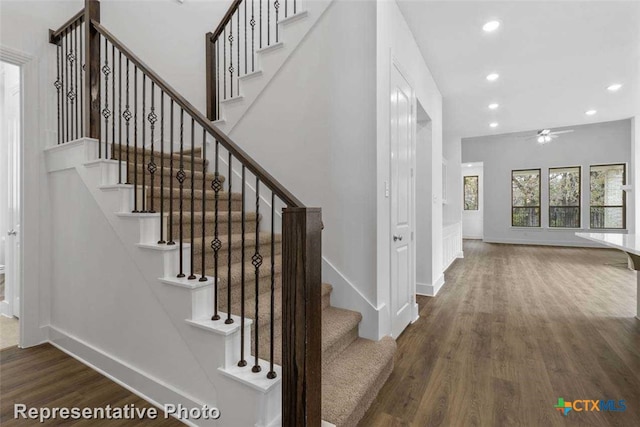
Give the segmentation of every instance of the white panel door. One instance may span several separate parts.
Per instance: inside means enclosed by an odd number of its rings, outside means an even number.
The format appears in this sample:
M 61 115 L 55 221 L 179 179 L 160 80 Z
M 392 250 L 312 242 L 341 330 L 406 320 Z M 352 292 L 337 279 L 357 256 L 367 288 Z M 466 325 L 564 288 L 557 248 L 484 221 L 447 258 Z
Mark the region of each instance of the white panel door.
M 411 309 L 413 301 L 413 249 L 412 235 L 413 227 L 413 163 L 414 159 L 413 140 L 413 103 L 411 87 L 397 69 L 393 66 L 392 71 L 390 108 L 391 112 L 391 133 L 390 137 L 391 157 L 391 237 L 391 311 L 392 333 L 393 337 L 398 337 L 411 321 Z

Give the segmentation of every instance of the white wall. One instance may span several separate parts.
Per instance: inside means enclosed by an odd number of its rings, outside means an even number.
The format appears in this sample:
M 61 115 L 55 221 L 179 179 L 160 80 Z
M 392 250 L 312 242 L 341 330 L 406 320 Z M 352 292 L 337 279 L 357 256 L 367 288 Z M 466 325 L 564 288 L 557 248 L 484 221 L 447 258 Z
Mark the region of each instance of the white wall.
M 431 283 L 432 275 L 431 271 L 432 249 L 431 243 L 432 239 L 432 212 L 433 208 L 432 197 L 433 193 L 431 168 L 432 160 L 432 123 L 420 105 L 418 105 L 418 117 L 416 137 L 416 164 L 424 167 L 417 167 L 415 175 L 416 185 L 416 221 L 415 225 L 416 247 L 416 284 Z
M 591 246 L 590 244 L 574 235 L 577 230 L 548 229 L 548 167 L 582 166 L 582 222 L 584 229 L 589 225 L 589 165 L 594 164 L 621 163 L 631 161 L 631 120 L 625 120 L 570 127 L 575 132 L 561 135 L 557 140 L 545 145 L 540 145 L 534 140 L 527 140 L 521 136 L 533 134 L 531 132 L 462 139 L 462 163 L 484 161 L 484 240 L 488 242 Z M 510 213 L 511 207 L 511 169 L 541 168 L 542 207 L 541 211 L 542 227 L 526 229 L 511 227 Z M 634 216 L 632 203 L 627 203 L 627 219 Z M 628 171 L 638 166 L 632 163 L 628 167 Z
M 442 97 L 411 32 L 395 1 L 376 1 L 377 11 L 377 85 L 377 169 L 376 174 L 377 248 L 377 305 L 386 307 L 381 312 L 379 323 L 379 335 L 389 334 L 390 280 L 390 198 L 385 197 L 385 182 L 390 182 L 389 111 L 390 87 L 390 72 L 394 60 L 399 64 L 415 92 L 418 103 L 422 106 L 432 122 L 432 148 L 430 165 L 416 164 L 416 170 L 428 170 L 430 166 L 432 180 L 431 259 L 417 261 L 428 263 L 431 271 L 430 284 L 443 280 L 442 235 Z
M 484 201 L 484 187 L 483 164 L 470 164 L 473 166 L 469 167 L 463 165 L 461 174 L 463 178 L 466 176 L 478 176 L 478 210 L 463 210 L 462 214 L 463 230 L 463 238 L 476 239 L 482 239 L 483 235 L 483 223 Z
M 47 175 L 44 168 L 42 149 L 55 142 L 55 90 L 53 86 L 55 71 L 55 48 L 47 42 L 49 28 L 57 28 L 82 7 L 82 1 L 15 1 L 3 0 L 0 4 L 0 43 L 2 55 L 25 63 L 22 67 L 23 90 L 23 129 L 22 178 L 23 198 L 21 243 L 23 252 L 23 283 L 21 303 L 21 346 L 27 346 L 37 344 L 47 339 L 47 331 L 43 326 L 49 324 L 49 306 L 51 262 L 50 258 L 49 199 L 47 189 Z
M 447 201 L 443 207 L 443 224 L 449 224 L 462 221 L 462 196 L 461 151 L 461 138 L 449 136 L 445 134 L 443 145 L 443 155 L 447 162 Z
M 375 4 L 370 2 L 337 1 L 333 2 L 232 132 L 230 136 L 255 159 L 307 205 L 321 207 L 325 228 L 323 232 L 324 279 L 334 286 L 332 303 L 361 311 L 364 317 L 363 325 L 375 324 L 376 278 L 375 258 L 376 232 L 375 184 L 376 180 L 375 145 L 376 136 L 375 93 L 376 89 L 375 58 Z M 375 332 L 368 330 L 363 335 L 374 336 Z

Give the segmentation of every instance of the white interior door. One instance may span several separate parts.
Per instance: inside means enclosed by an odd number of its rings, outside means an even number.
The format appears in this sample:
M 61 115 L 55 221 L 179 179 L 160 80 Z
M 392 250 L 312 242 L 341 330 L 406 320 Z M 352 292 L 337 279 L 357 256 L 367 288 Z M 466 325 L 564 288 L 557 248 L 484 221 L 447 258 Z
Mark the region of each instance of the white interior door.
M 0 180 L 4 189 L 0 193 L 5 199 L 1 205 L 5 212 L 4 228 L 0 232 L 5 233 L 5 299 L 2 305 L 2 314 L 20 317 L 21 254 L 20 247 L 21 242 L 20 223 L 20 164 L 21 98 L 20 67 L 2 62 L 2 101 L 2 111 L 0 136 L 3 147 L 1 159 L 1 166 L 5 171 Z
M 392 67 L 390 108 L 391 114 L 390 120 L 391 176 L 391 241 L 391 280 L 392 336 L 397 337 L 412 320 L 412 306 L 414 298 L 414 281 L 413 254 L 415 249 L 413 242 L 413 173 L 414 151 L 413 91 L 408 83 L 396 67 Z

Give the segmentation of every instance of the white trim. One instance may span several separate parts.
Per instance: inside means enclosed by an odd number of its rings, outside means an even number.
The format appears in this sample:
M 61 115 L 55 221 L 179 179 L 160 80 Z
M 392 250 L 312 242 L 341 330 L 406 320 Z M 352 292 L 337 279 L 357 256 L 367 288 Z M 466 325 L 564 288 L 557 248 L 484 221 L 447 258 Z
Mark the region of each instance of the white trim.
M 308 15 L 308 11 L 307 10 L 303 10 L 303 11 L 293 14 L 285 18 L 279 20 L 277 23 L 281 25 L 285 25 L 296 21 L 307 16 Z
M 163 382 L 120 360 L 85 342 L 70 335 L 63 331 L 52 326 L 48 326 L 50 338 L 49 342 L 57 348 L 80 362 L 135 394 L 146 401 L 162 410 L 163 406 L 162 402 L 174 404 L 181 404 L 188 408 L 197 407 L 202 407 L 203 403 L 189 396 L 170 385 Z M 182 419 L 178 419 L 187 425 L 197 427 L 195 423 Z M 129 384 L 136 384 L 135 388 Z
M 444 275 L 441 275 L 435 282 L 434 284 L 428 284 L 416 283 L 416 292 L 418 295 L 435 297 L 438 293 L 445 283 Z
M 0 45 L 0 60 L 16 65 L 20 66 L 26 64 L 35 58 L 28 53 L 13 49 L 3 45 Z
M 486 237 L 482 240 L 486 243 L 506 244 L 521 245 L 551 246 L 559 246 L 576 247 L 593 248 L 602 247 L 595 244 L 592 244 L 587 241 L 583 243 L 574 241 L 541 241 L 526 239 L 497 238 L 488 238 Z
M 483 240 L 484 237 L 481 235 L 463 235 L 462 237 L 463 239 L 474 240 Z

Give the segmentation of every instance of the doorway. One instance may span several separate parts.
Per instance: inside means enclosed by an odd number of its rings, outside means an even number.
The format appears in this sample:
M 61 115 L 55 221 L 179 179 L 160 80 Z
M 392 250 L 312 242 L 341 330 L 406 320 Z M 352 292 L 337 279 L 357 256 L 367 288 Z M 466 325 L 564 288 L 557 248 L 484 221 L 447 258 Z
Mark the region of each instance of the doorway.
M 415 97 L 412 87 L 394 63 L 391 74 L 390 118 L 391 196 L 391 314 L 392 337 L 398 337 L 412 321 L 412 310 L 415 297 L 415 281 L 414 198 L 415 190 L 414 179 L 415 157 Z
M 466 163 L 462 165 L 463 183 L 463 239 L 483 239 L 483 162 L 476 162 L 474 163 Z
M 0 349 L 18 344 L 19 328 L 21 284 L 21 265 L 20 194 L 21 110 L 22 106 L 21 97 L 21 67 L 0 60 L 0 248 L 0 324 L 1 330 Z

